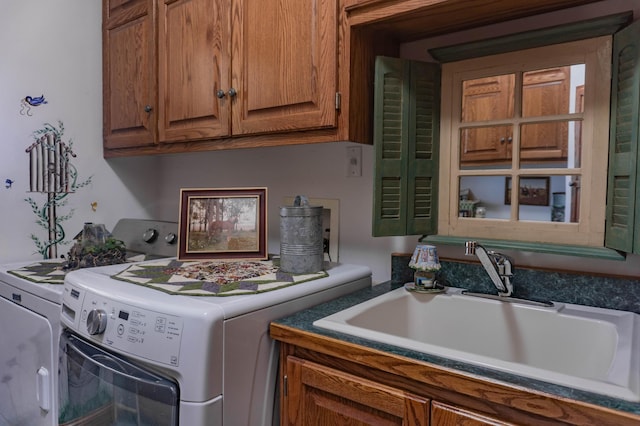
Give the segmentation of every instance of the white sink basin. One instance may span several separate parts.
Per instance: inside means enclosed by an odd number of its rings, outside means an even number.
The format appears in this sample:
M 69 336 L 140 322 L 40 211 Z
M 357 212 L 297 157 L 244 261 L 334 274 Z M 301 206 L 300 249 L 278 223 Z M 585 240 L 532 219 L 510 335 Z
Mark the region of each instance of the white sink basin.
M 461 289 L 449 288 L 445 294 L 420 294 L 400 288 L 313 322 L 315 326 L 387 344 L 508 372 L 527 377 L 633 401 L 640 402 L 640 315 L 621 311 L 558 303 L 552 308 L 530 306 L 462 295 Z

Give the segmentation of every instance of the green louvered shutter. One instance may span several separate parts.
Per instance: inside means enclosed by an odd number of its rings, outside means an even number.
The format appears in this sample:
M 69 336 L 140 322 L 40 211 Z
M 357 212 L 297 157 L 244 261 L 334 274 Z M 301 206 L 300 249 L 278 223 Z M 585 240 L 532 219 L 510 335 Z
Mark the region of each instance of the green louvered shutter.
M 617 33 L 614 37 L 612 81 L 609 166 L 608 183 L 606 235 L 605 242 L 606 247 L 629 252 L 640 253 L 640 234 L 634 231 L 640 221 L 640 185 L 637 184 L 639 115 L 640 111 L 640 23 L 635 23 Z
M 374 144 L 375 156 L 374 181 L 373 236 L 384 236 L 425 234 L 434 232 L 436 228 L 437 198 L 439 99 L 440 72 L 438 64 L 427 64 L 386 57 L 378 57 L 376 61 L 374 115 Z
M 408 87 L 405 83 L 408 79 L 410 69 L 407 63 L 399 59 L 383 57 L 377 57 L 375 66 L 374 137 L 375 164 L 374 169 L 374 203 L 373 236 L 404 235 L 406 228 L 406 177 L 403 177 L 403 170 L 406 170 L 408 145 L 404 142 L 408 137 L 407 112 L 408 106 Z
M 440 77 L 440 66 L 432 63 L 411 62 L 410 108 L 407 162 L 408 193 L 407 220 L 407 235 L 435 233 L 437 228 L 438 163 L 439 133 Z

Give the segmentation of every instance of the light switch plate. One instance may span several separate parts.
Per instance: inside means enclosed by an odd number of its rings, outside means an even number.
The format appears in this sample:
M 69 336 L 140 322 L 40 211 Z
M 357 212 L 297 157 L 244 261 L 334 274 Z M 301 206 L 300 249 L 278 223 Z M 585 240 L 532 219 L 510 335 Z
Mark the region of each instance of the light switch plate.
M 362 176 L 362 148 L 358 146 L 354 146 L 352 147 L 347 147 L 347 177 L 358 177 Z

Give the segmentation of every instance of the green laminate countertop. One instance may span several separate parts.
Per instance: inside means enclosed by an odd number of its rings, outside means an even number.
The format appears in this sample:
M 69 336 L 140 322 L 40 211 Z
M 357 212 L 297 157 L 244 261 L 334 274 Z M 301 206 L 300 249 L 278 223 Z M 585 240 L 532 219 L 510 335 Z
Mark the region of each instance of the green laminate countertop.
M 274 323 L 359 345 L 396 355 L 434 364 L 462 372 L 484 377 L 492 381 L 497 381 L 549 394 L 635 414 L 640 414 L 640 404 L 620 399 L 567 387 L 470 364 L 406 349 L 320 328 L 313 325 L 314 321 L 403 286 L 389 281 L 384 283 L 367 288 L 274 321 Z

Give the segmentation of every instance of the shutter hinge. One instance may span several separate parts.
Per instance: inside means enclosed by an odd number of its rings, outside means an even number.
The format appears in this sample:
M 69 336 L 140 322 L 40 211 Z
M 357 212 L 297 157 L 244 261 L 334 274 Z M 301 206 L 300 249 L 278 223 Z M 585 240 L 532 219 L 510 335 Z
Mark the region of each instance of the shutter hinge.
M 287 397 L 288 395 L 288 377 L 285 375 L 283 378 L 283 389 L 284 397 Z
M 341 96 L 340 92 L 336 92 L 335 99 L 335 108 L 336 110 L 340 110 L 341 104 Z

